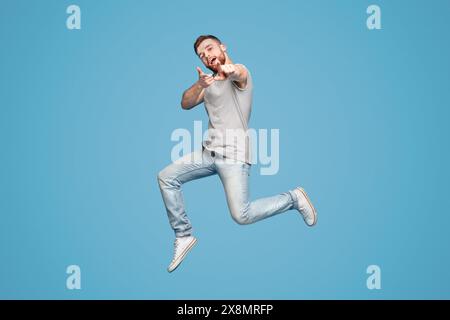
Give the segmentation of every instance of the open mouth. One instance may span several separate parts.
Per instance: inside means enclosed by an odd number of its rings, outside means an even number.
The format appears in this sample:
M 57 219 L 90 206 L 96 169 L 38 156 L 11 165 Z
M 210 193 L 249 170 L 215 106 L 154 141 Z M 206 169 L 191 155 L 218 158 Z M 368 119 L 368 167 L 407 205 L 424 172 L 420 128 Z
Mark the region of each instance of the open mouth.
M 211 66 L 216 64 L 217 58 L 216 59 L 215 57 L 211 59 L 209 64 L 211 65 Z

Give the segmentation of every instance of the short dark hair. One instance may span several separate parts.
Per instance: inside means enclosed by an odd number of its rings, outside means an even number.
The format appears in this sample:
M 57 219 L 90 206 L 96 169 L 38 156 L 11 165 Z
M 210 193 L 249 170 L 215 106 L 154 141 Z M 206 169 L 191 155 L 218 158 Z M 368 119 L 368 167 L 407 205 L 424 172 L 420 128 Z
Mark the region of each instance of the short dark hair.
M 196 40 L 194 44 L 194 51 L 198 56 L 197 49 L 201 42 L 207 39 L 212 39 L 216 40 L 220 45 L 221 43 L 221 42 L 216 36 L 212 35 L 200 35 Z

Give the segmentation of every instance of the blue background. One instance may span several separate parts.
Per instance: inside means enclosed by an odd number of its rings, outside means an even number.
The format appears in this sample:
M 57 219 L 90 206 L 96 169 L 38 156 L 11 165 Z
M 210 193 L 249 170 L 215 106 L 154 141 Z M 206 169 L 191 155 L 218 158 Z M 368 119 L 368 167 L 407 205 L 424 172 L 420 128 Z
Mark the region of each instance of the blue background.
M 431 1 L 211 1 L 32 1 L 2 0 L 0 10 L 0 140 L 1 146 L 0 161 L 0 298 L 67 299 L 117 298 L 132 299 L 317 299 L 385 299 L 450 298 L 449 169 L 450 46 L 448 39 L 450 1 Z M 274 176 L 261 176 L 257 165 L 252 169 L 251 192 L 254 198 L 275 194 L 302 184 L 307 189 L 320 215 L 317 228 L 308 229 L 294 211 L 248 226 L 238 226 L 230 217 L 220 181 L 216 176 L 185 184 L 186 205 L 200 243 L 172 275 L 165 270 L 172 256 L 174 235 L 169 226 L 156 179 L 157 172 L 170 163 L 171 132 L 178 127 L 193 130 L 193 120 L 208 121 L 202 105 L 188 112 L 180 109 L 181 93 L 198 78 L 194 67 L 202 65 L 191 48 L 198 34 L 213 33 L 223 40 L 234 63 L 244 63 L 251 70 L 255 85 L 251 127 L 280 129 L 280 172 Z M 73 3 L 82 7 L 82 30 L 66 29 L 66 8 Z M 382 30 L 368 31 L 366 9 L 372 3 L 382 7 Z M 366 267 L 372 264 L 380 265 L 382 290 L 366 289 Z M 73 264 L 81 266 L 81 290 L 66 289 L 66 266 Z

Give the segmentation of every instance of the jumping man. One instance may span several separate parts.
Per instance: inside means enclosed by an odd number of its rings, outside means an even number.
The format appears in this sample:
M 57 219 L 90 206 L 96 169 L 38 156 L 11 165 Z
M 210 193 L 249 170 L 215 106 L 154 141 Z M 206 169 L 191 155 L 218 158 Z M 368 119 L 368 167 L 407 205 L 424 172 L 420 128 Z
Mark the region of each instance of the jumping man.
M 207 136 L 202 144 L 202 149 L 185 156 L 169 165 L 158 174 L 158 182 L 170 224 L 176 235 L 173 259 L 168 268 L 169 273 L 175 270 L 198 240 L 192 234 L 192 226 L 186 214 L 181 187 L 185 182 L 217 174 L 220 178 L 224 188 L 229 210 L 234 220 L 241 225 L 250 224 L 292 209 L 298 210 L 307 226 L 314 226 L 317 221 L 317 213 L 303 188 L 299 187 L 277 195 L 250 201 L 248 183 L 251 165 L 250 148 L 247 132 L 251 109 L 253 85 L 251 74 L 245 65 L 233 63 L 227 52 L 227 47 L 214 35 L 201 35 L 194 43 L 195 52 L 202 62 L 214 74 L 206 74 L 197 66 L 198 80 L 182 94 L 181 108 L 188 110 L 204 102 L 209 119 Z

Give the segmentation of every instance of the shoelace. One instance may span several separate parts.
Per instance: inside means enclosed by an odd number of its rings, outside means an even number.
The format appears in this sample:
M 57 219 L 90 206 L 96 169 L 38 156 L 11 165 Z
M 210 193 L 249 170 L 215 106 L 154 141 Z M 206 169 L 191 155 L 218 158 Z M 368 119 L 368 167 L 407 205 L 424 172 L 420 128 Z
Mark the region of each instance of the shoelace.
M 176 260 L 175 259 L 177 255 L 177 251 L 179 244 L 179 242 L 177 238 L 174 242 L 174 254 L 172 262 Z

